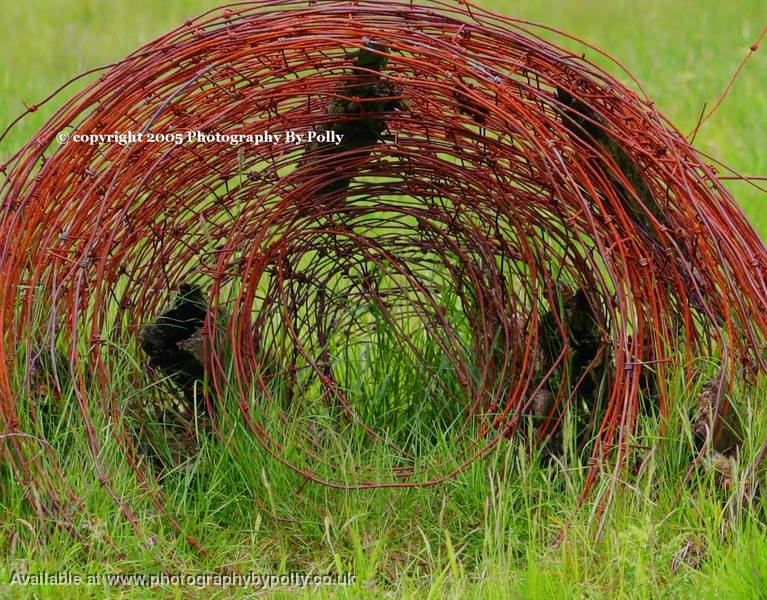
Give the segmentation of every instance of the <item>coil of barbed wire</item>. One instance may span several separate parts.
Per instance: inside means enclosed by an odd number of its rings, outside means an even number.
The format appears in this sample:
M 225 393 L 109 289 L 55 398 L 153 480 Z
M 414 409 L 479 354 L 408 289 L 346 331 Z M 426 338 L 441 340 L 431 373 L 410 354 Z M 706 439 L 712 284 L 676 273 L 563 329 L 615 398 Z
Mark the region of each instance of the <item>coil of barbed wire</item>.
M 263 449 L 309 479 L 338 487 L 408 486 L 442 482 L 504 440 L 523 434 L 525 416 L 534 416 L 539 441 L 549 438 L 560 425 L 564 409 L 581 397 L 601 402 L 589 452 L 599 458 L 628 443 L 649 378 L 662 413 L 674 402 L 663 383 L 676 366 L 692 377 L 695 356 L 716 357 L 725 368 L 754 373 L 764 367 L 762 351 L 767 324 L 764 247 L 713 169 L 645 97 L 585 59 L 542 39 L 542 27 L 498 16 L 458 2 L 319 2 L 308 5 L 287 1 L 242 3 L 195 18 L 102 71 L 58 109 L 37 135 L 2 166 L 2 417 L 5 430 L 20 431 L 18 364 L 33 365 L 40 355 L 63 359 L 55 377 L 67 375 L 98 466 L 99 433 L 90 425 L 96 410 L 118 422 L 126 408 L 108 393 L 114 356 L 132 355 L 136 382 L 165 380 L 166 390 L 213 424 L 240 422 Z M 202 301 L 202 316 L 175 322 L 195 325 L 177 347 L 195 369 L 160 360 L 161 313 L 183 296 L 182 287 Z M 341 467 L 343 456 L 332 453 L 336 442 L 387 446 L 396 457 L 386 478 L 365 464 Z M 413 439 L 411 424 L 426 417 L 435 449 L 443 437 L 456 447 L 456 460 L 441 461 Z M 9 437 L 4 448 L 18 472 L 32 482 L 38 478 L 27 441 Z M 127 457 L 142 470 L 139 445 L 117 427 Z M 129 132 L 135 136 L 101 143 L 94 136 Z

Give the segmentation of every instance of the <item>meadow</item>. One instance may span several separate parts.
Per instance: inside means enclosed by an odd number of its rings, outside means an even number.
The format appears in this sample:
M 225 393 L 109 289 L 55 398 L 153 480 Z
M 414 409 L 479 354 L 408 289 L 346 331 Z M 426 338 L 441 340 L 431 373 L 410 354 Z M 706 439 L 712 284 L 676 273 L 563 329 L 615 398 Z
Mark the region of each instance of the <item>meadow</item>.
M 260 450 L 243 427 L 231 423 L 224 443 L 205 438 L 191 465 L 168 480 L 165 492 L 184 533 L 203 541 L 207 555 L 173 539 L 176 534 L 151 507 L 114 443 L 102 451 L 116 490 L 141 508 L 142 524 L 157 536 L 151 548 L 120 518 L 118 508 L 95 479 L 86 457 L 86 437 L 68 435 L 77 422 L 72 412 L 63 414 L 49 440 L 62 457 L 67 480 L 94 516 L 81 524 L 92 543 L 85 545 L 37 518 L 6 470 L 0 470 L 8 494 L 0 499 L 0 592 L 8 597 L 73 598 L 71 587 L 9 585 L 12 572 L 143 573 L 280 572 L 355 573 L 355 585 L 273 591 L 273 597 L 340 598 L 767 598 L 767 501 L 762 498 L 746 510 L 733 510 L 728 501 L 750 483 L 744 471 L 767 433 L 764 384 L 738 387 L 738 404 L 746 436 L 729 488 L 723 491 L 714 472 L 704 470 L 683 486 L 693 442 L 685 411 L 692 401 L 690 390 L 674 380 L 680 402 L 662 432 L 651 418 L 642 422 L 636 445 L 655 448 L 636 478 L 620 482 L 601 531 L 595 530 L 594 502 L 578 503 L 586 471 L 571 445 L 556 464 L 544 464 L 524 440 L 506 444 L 447 483 L 424 489 L 346 491 L 310 484 Z M 767 20 L 765 9 L 755 0 L 713 1 L 548 0 L 492 1 L 477 3 L 507 15 L 543 23 L 565 31 L 604 50 L 635 74 L 659 109 L 682 133 L 692 130 L 705 106 L 712 106 Z M 24 3 L 5 2 L 0 30 L 0 130 L 28 105 L 39 101 L 69 79 L 90 68 L 113 62 L 192 16 L 216 6 L 211 0 L 104 2 L 95 0 L 30 0 Z M 755 53 L 717 112 L 705 123 L 695 138 L 696 148 L 746 175 L 767 175 L 767 94 L 767 51 Z M 155 589 L 100 585 L 79 588 L 76 597 L 251 597 L 265 592 L 171 586 Z M 761 236 L 767 236 L 766 193 L 735 180 L 727 185 Z M 21 122 L 0 144 L 0 161 L 5 159 L 35 133 L 68 91 Z M 447 431 L 437 443 L 441 457 L 455 454 Z M 394 348 L 389 348 L 391 369 L 407 377 Z M 589 56 L 625 80 L 608 61 L 595 54 Z M 383 451 L 373 458 L 383 472 L 389 459 Z M 106 542 L 106 532 L 125 553 L 121 558 Z M 592 494 L 597 498 L 607 490 L 608 476 Z M 566 46 L 579 47 L 552 32 L 551 39 Z M 552 543 L 565 525 L 567 533 L 560 545 Z M 111 426 L 106 417 L 95 424 L 104 432 Z

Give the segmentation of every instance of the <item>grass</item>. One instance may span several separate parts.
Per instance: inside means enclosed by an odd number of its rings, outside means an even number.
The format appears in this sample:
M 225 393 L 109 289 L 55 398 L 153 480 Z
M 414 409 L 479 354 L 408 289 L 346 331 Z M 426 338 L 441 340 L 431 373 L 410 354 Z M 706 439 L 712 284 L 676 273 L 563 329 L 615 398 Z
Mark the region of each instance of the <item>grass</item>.
M 87 509 L 71 515 L 75 528 L 87 538 L 87 544 L 74 541 L 52 521 L 38 520 L 23 497 L 21 486 L 11 486 L 0 507 L 4 514 L 0 543 L 8 557 L 0 566 L 2 582 L 25 560 L 30 572 L 112 573 L 309 572 L 353 573 L 358 578 L 354 586 L 306 590 L 304 597 L 597 598 L 757 598 L 766 573 L 763 499 L 747 511 L 732 511 L 727 506 L 747 482 L 745 468 L 766 432 L 762 387 L 743 394 L 743 420 L 752 424 L 729 491 L 716 483 L 714 471 L 703 466 L 686 486 L 681 485 L 694 450 L 687 415 L 693 391 L 678 389 L 680 402 L 661 437 L 654 419 L 646 416 L 635 441 L 638 448 L 651 446 L 636 477 L 621 473 L 615 480 L 607 472 L 595 491 L 595 498 L 615 490 L 598 542 L 592 502 L 577 504 L 587 469 L 565 428 L 569 444 L 559 460 L 546 464 L 522 436 L 502 443 L 487 459 L 479 461 L 442 486 L 401 490 L 343 491 L 310 484 L 263 451 L 239 418 L 223 419 L 223 441 L 201 433 L 200 450 L 161 479 L 170 516 L 180 519 L 181 531 L 177 533 L 143 490 L 113 436 L 115 424 L 100 413 L 90 415 L 101 447 L 98 459 L 113 490 L 141 520 L 138 534 L 121 517 L 107 489 L 95 480 L 84 431 L 69 388 L 65 385 L 63 400 L 36 422 L 23 421 L 22 429 L 50 441 L 71 490 L 83 499 Z M 318 469 L 338 480 L 359 479 L 358 463 L 373 465 L 373 477 L 385 478 L 396 456 L 382 444 L 374 447 L 340 428 L 328 442 Z M 434 437 L 423 422 L 424 433 L 416 434 L 425 462 L 444 472 L 458 466 L 461 447 L 454 444 L 451 432 Z M 113 376 L 111 389 L 122 399 L 136 389 L 134 380 Z M 24 587 L 23 592 L 70 598 L 71 588 Z M 120 597 L 153 597 L 150 590 L 128 587 L 110 590 Z M 112 373 L 131 374 L 136 367 L 126 358 L 111 365 Z M 284 441 L 287 456 L 300 463 L 296 440 L 289 435 Z M 166 597 L 169 591 L 189 597 L 194 588 L 172 587 L 155 590 L 156 597 Z M 209 554 L 201 555 L 184 541 L 190 536 L 202 541 Z M 265 413 L 259 418 L 266 430 L 275 423 L 276 415 Z M 91 585 L 82 589 L 97 598 L 107 590 Z M 98 407 L 98 383 L 93 381 L 90 396 Z M 126 555 L 120 558 L 106 540 L 111 539 Z M 567 533 L 559 546 L 553 544 L 564 525 Z M 223 415 L 237 415 L 233 397 L 231 407 Z M 149 387 L 138 390 L 143 398 L 153 393 Z M 61 497 L 63 487 L 54 479 L 53 487 Z M 410 405 L 418 395 L 398 401 Z M 38 406 L 54 400 L 37 397 Z M 21 594 L 22 588 L 8 586 L 7 590 Z
M 70 598 L 74 590 L 65 586 L 7 586 L 12 571 L 26 565 L 30 572 L 115 573 L 202 573 L 220 571 L 355 573 L 358 581 L 350 587 L 320 587 L 300 592 L 302 597 L 557 598 L 762 598 L 767 585 L 767 539 L 764 501 L 745 512 L 730 513 L 727 502 L 746 482 L 745 468 L 765 434 L 764 384 L 740 393 L 748 440 L 734 471 L 734 488 L 724 493 L 710 469 L 702 468 L 687 487 L 681 485 L 693 447 L 684 413 L 692 392 L 679 389 L 679 409 L 662 435 L 651 419 L 644 423 L 636 446 L 654 446 L 638 477 L 615 481 L 606 476 L 596 496 L 616 484 L 609 514 L 597 539 L 592 502 L 577 504 L 586 471 L 571 447 L 559 464 L 544 465 L 523 441 L 505 442 L 494 452 L 442 486 L 403 490 L 344 491 L 303 483 L 301 478 L 262 451 L 238 421 L 230 424 L 222 444 L 202 436 L 200 452 L 163 482 L 169 505 L 181 523 L 182 535 L 176 533 L 139 485 L 112 436 L 114 424 L 102 415 L 91 414 L 102 447 L 99 458 L 117 495 L 124 498 L 140 518 L 139 534 L 127 525 L 106 489 L 96 480 L 81 424 L 68 395 L 43 432 L 61 458 L 66 482 L 85 502 L 87 510 L 72 517 L 89 543 L 79 543 L 52 522 L 38 519 L 2 464 L 0 471 L 0 590 L 10 597 Z M 705 103 L 712 104 L 765 21 L 764 10 L 754 1 L 665 2 L 524 0 L 480 3 L 507 14 L 546 22 L 605 48 L 637 75 L 661 111 L 684 132 L 692 129 Z M 64 81 L 86 69 L 115 60 L 215 3 L 191 0 L 162 3 L 146 0 L 108 4 L 94 0 L 32 0 L 5 7 L 0 42 L 0 128 L 21 112 L 23 102 L 36 103 Z M 701 130 L 695 145 L 741 172 L 758 175 L 767 174 L 767 146 L 764 142 L 767 98 L 762 92 L 767 54 L 756 53 L 720 110 Z M 392 346 L 380 341 L 377 364 L 392 374 L 389 390 L 369 386 L 382 375 L 353 373 L 367 383 L 358 393 L 377 397 L 385 407 L 387 394 L 417 397 L 420 382 Z M 340 437 L 325 466 L 338 478 L 351 477 L 361 459 L 383 473 L 395 458 L 384 448 L 367 449 L 353 438 Z M 154 589 L 100 585 L 80 588 L 78 597 L 210 597 L 212 591 L 173 586 Z M 420 444 L 443 472 L 455 465 L 456 449 L 448 446 L 448 437 L 431 436 L 426 416 L 414 418 L 420 429 L 408 443 Z M 0 146 L 0 159 L 6 157 L 38 130 L 55 106 L 46 105 L 19 125 Z M 742 182 L 729 187 L 762 235 L 767 234 L 762 195 Z M 111 388 L 123 401 L 134 389 L 135 364 L 113 363 Z M 201 539 L 209 553 L 202 556 L 182 540 L 186 534 Z M 297 590 L 277 590 L 273 597 L 296 597 Z M 564 524 L 568 531 L 560 546 L 552 544 Z M 107 533 L 126 555 L 124 559 L 106 542 Z
M 0 565 L 0 580 L 8 583 L 13 571 L 88 574 L 255 572 L 353 573 L 358 579 L 352 587 L 307 589 L 303 597 L 369 597 L 538 598 L 561 597 L 700 598 L 710 589 L 710 597 L 756 598 L 765 565 L 753 561 L 765 545 L 762 500 L 748 511 L 730 511 L 727 504 L 747 483 L 745 468 L 766 432 L 762 387 L 741 394 L 742 421 L 752 424 L 729 491 L 716 484 L 714 472 L 704 465 L 686 486 L 681 485 L 694 450 L 687 414 L 694 390 L 676 389 L 680 401 L 661 435 L 653 418 L 646 416 L 635 441 L 637 448 L 652 447 L 636 477 L 623 474 L 613 480 L 607 472 L 595 492 L 596 499 L 614 489 L 609 513 L 597 541 L 592 502 L 577 503 L 587 468 L 574 448 L 571 420 L 565 426 L 567 446 L 559 461 L 546 464 L 522 436 L 503 442 L 493 453 L 443 485 L 422 489 L 347 491 L 312 485 L 263 451 L 238 415 L 234 397 L 225 398 L 221 442 L 201 431 L 198 450 L 148 489 L 165 494 L 168 513 L 158 510 L 124 458 L 114 435 L 116 424 L 97 410 L 89 414 L 100 446 L 98 462 L 110 487 L 96 481 L 84 428 L 67 382 L 60 402 L 51 394 L 18 397 L 21 429 L 32 435 L 25 447 L 50 478 L 57 497 L 65 497 L 63 481 L 56 478 L 36 439 L 47 439 L 71 490 L 84 501 L 84 509 L 68 513 L 74 528 L 86 538 L 76 542 L 52 520 L 38 518 L 24 497 L 22 486 L 10 485 L 5 474 L 0 545 L 8 558 Z M 341 429 L 328 429 L 318 471 L 339 481 L 360 479 L 359 463 L 373 466 L 372 478 L 386 478 L 397 457 L 384 445 L 373 446 Z M 109 358 L 110 385 L 107 399 L 98 380 L 89 381 L 90 407 L 104 406 L 112 396 L 121 402 L 152 397 L 156 383 L 136 384 L 137 364 L 125 353 Z M 416 417 L 412 443 L 437 474 L 458 467 L 460 451 L 449 428 L 433 431 L 426 419 Z M 173 586 L 157 589 L 87 586 L 82 594 L 139 598 L 195 595 L 194 588 Z M 406 390 L 394 386 L 375 395 L 382 407 L 412 409 L 424 395 L 425 381 Z M 383 342 L 375 346 L 389 373 L 411 372 L 410 358 Z M 72 588 L 51 586 L 7 587 L 6 592 L 67 598 Z M 135 532 L 120 514 L 109 492 L 122 499 L 140 521 Z M 292 433 L 283 440 L 286 455 L 300 464 L 304 458 Z M 381 379 L 376 375 L 359 375 L 367 360 L 348 365 L 362 385 Z M 277 421 L 275 412 L 261 411 L 259 421 L 269 431 Z M 202 556 L 186 542 L 190 536 L 204 543 L 208 553 Z M 429 355 L 430 341 L 421 340 L 419 353 Z M 294 597 L 293 590 L 276 592 L 274 597 Z M 170 526 L 170 517 L 179 519 L 180 533 Z M 129 410 L 123 410 L 128 425 L 136 424 Z M 42 417 L 30 418 L 32 402 Z M 563 543 L 553 543 L 566 525 Z M 297 412 L 288 421 L 294 423 L 305 416 Z M 126 555 L 120 557 L 108 539 Z

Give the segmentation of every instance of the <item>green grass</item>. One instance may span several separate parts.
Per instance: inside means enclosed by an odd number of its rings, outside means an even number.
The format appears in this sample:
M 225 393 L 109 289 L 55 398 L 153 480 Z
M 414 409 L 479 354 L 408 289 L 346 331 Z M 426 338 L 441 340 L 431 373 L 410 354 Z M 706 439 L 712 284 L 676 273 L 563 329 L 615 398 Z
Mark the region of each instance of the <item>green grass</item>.
M 693 393 L 679 389 L 680 402 L 661 436 L 653 419 L 645 417 L 635 442 L 638 448 L 653 446 L 653 452 L 636 452 L 643 463 L 635 477 L 622 472 L 613 480 L 606 471 L 593 496 L 613 495 L 600 533 L 592 502 L 578 503 L 587 468 L 570 443 L 559 460 L 546 466 L 522 436 L 502 444 L 485 460 L 477 461 L 457 477 L 440 486 L 402 490 L 338 490 L 305 483 L 299 475 L 266 454 L 236 415 L 233 398 L 222 424 L 223 440 L 200 434 L 200 450 L 161 479 L 169 514 L 157 510 L 124 459 L 113 435 L 115 425 L 96 411 L 91 415 L 100 448 L 98 459 L 111 488 L 140 519 L 139 534 L 121 517 L 108 491 L 95 480 L 84 431 L 67 386 L 62 403 L 37 423 L 24 419 L 21 429 L 48 439 L 73 492 L 83 499 L 86 508 L 69 515 L 88 543 L 74 541 L 52 521 L 37 518 L 24 498 L 21 486 L 9 486 L 1 504 L 0 544 L 7 558 L 0 565 L 0 576 L 5 583 L 24 560 L 30 572 L 113 573 L 308 572 L 354 573 L 358 581 L 350 587 L 307 590 L 304 597 L 599 598 L 757 598 L 767 571 L 763 499 L 747 510 L 732 510 L 727 506 L 747 482 L 745 468 L 765 434 L 763 387 L 744 394 L 743 420 L 752 424 L 733 477 L 735 484 L 728 492 L 716 484 L 713 471 L 704 465 L 686 486 L 681 484 L 694 451 L 686 413 Z M 374 446 L 340 428 L 326 446 L 319 469 L 338 481 L 359 479 L 359 462 L 373 467 L 372 477 L 386 478 L 395 455 L 383 445 Z M 424 463 L 443 473 L 459 465 L 459 450 L 450 432 L 434 437 L 423 422 L 420 441 Z M 126 359 L 112 364 L 112 389 L 123 399 L 136 387 L 130 375 L 136 368 Z M 37 592 L 47 597 L 71 597 L 72 588 L 10 586 L 5 589 L 19 594 Z M 151 591 L 140 587 L 110 590 L 121 597 L 151 597 Z M 296 438 L 289 434 L 284 441 L 288 458 L 301 462 Z M 188 598 L 192 587 L 156 589 L 156 597 L 166 597 L 170 590 Z M 184 541 L 189 535 L 203 543 L 209 554 L 202 556 Z M 275 422 L 275 413 L 260 413 L 260 421 L 268 430 Z M 82 589 L 98 598 L 107 591 L 93 585 Z M 52 488 L 62 497 L 62 482 L 53 477 Z M 99 406 L 96 381 L 88 396 Z M 120 558 L 106 540 L 111 539 L 126 555 Z M 168 515 L 179 519 L 181 532 L 170 526 Z M 37 441 L 29 439 L 27 449 L 34 455 Z M 561 545 L 554 545 L 564 526 L 566 533 Z M 139 388 L 141 398 L 153 393 L 150 388 Z M 38 453 L 45 471 L 51 465 Z M 21 397 L 20 415 L 29 398 Z M 680 554 L 693 547 L 687 559 Z
M 309 484 L 261 450 L 239 421 L 229 424 L 222 443 L 203 437 L 199 454 L 163 481 L 169 506 L 180 521 L 182 533 L 177 533 L 139 485 L 112 436 L 114 424 L 99 414 L 92 415 L 102 448 L 99 456 L 114 490 L 140 517 L 140 535 L 128 525 L 105 488 L 95 478 L 82 426 L 70 399 L 44 432 L 61 459 L 66 482 L 84 501 L 87 509 L 72 517 L 89 544 L 79 543 L 52 521 L 38 519 L 2 464 L 0 471 L 0 592 L 10 597 L 73 598 L 72 588 L 8 586 L 11 573 L 26 561 L 31 572 L 116 573 L 205 572 L 353 572 L 358 582 L 350 587 L 323 587 L 303 592 L 303 597 L 556 598 L 762 598 L 767 585 L 767 539 L 764 500 L 748 511 L 730 514 L 728 501 L 746 481 L 745 468 L 765 434 L 764 385 L 741 393 L 748 439 L 735 470 L 736 486 L 727 494 L 717 486 L 711 469 L 703 468 L 686 487 L 682 485 L 693 445 L 683 413 L 691 393 L 680 390 L 679 410 L 662 436 L 653 422 L 645 423 L 636 445 L 656 446 L 637 478 L 603 479 L 594 494 L 598 497 L 614 483 L 615 494 L 600 536 L 596 535 L 592 501 L 577 503 L 586 470 L 570 449 L 559 464 L 544 466 L 523 442 L 504 443 L 493 453 L 443 485 L 422 489 L 345 491 Z M 638 76 L 660 110 L 685 133 L 693 127 L 704 104 L 714 102 L 767 18 L 764 8 L 754 1 L 585 1 L 523 0 L 479 3 L 509 15 L 533 19 L 567 31 L 605 49 Z M 198 0 L 105 2 L 94 0 L 32 0 L 4 5 L 0 41 L 0 129 L 23 109 L 22 102 L 35 103 L 82 70 L 117 60 L 149 40 L 215 4 Z M 702 128 L 695 145 L 743 173 L 767 175 L 767 97 L 763 92 L 767 60 L 764 48 L 753 57 L 718 113 Z M 379 399 L 384 408 L 389 397 L 415 397 L 422 382 L 398 353 L 382 339 L 375 365 L 391 374 L 389 388 L 374 387 L 382 373 L 350 373 L 365 383 L 358 392 Z M 325 458 L 337 478 L 352 477 L 359 461 L 384 474 L 394 458 L 385 448 L 367 448 L 357 438 L 340 436 Z M 420 427 L 409 443 L 419 445 L 442 473 L 457 464 L 448 436 L 432 436 L 426 417 L 409 415 Z M 79 589 L 77 597 L 210 597 L 210 590 L 176 587 L 155 589 L 90 587 Z M 0 146 L 0 160 L 26 141 L 53 112 L 55 101 L 24 120 Z M 763 195 L 741 182 L 728 185 L 762 235 L 767 234 Z M 128 360 L 112 365 L 112 388 L 123 401 L 135 388 Z M 697 569 L 676 558 L 685 547 L 704 550 Z M 202 556 L 182 540 L 188 534 L 203 542 L 209 554 Z M 125 552 L 123 559 L 106 542 L 106 534 Z M 560 546 L 552 544 L 565 524 L 567 533 Z M 274 597 L 295 597 L 296 590 L 283 590 Z

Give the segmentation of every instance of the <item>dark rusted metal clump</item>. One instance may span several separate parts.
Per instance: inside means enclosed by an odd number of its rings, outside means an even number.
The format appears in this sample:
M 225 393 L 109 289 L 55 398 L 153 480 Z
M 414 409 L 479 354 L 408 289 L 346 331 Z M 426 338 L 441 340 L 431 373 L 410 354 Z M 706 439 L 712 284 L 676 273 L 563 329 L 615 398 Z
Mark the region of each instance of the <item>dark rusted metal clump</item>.
M 111 388 L 117 368 L 155 395 L 177 395 L 189 415 L 240 420 L 264 449 L 308 479 L 337 487 L 414 486 L 443 482 L 525 427 L 525 415 L 532 416 L 541 442 L 557 433 L 567 407 L 585 406 L 593 480 L 601 461 L 623 462 L 647 389 L 664 415 L 675 405 L 666 382 L 679 369 L 690 383 L 699 378 L 695 358 L 713 359 L 731 376 L 762 371 L 767 321 L 766 249 L 708 163 L 651 103 L 587 60 L 537 37 L 539 27 L 456 2 L 363 1 L 311 3 L 255 1 L 194 19 L 113 65 L 65 102 L 34 138 L 2 165 L 0 229 L 0 395 L 1 452 L 21 482 L 52 499 L 38 509 L 68 518 L 76 502 L 52 454 L 40 461 L 38 441 L 22 435 L 36 413 L 34 383 L 17 375 L 34 369 L 41 351 L 56 365 L 56 386 L 86 425 L 96 476 L 111 490 L 100 456 L 100 431 L 112 431 L 142 482 L 147 480 L 142 448 L 123 417 L 142 411 L 114 400 L 131 392 Z M 340 472 L 329 441 L 361 439 L 396 456 L 389 477 L 372 476 L 367 464 Z M 417 417 L 454 441 L 455 456 L 439 461 L 409 437 L 406 425 Z M 136 142 L 83 143 L 82 137 L 133 132 Z M 130 523 L 137 524 L 130 506 L 113 492 Z M 96 414 L 109 418 L 111 428 L 94 428 Z M 261 144 L 231 136 L 273 136 Z M 156 487 L 146 489 L 163 506 Z
M 197 342 L 205 320 L 207 309 L 199 286 L 186 283 L 182 283 L 172 306 L 163 312 L 150 324 L 145 326 L 140 330 L 138 338 L 142 349 L 148 357 L 148 366 L 152 369 L 157 369 L 163 374 L 168 376 L 174 384 L 180 388 L 186 401 L 191 405 L 197 400 L 195 386 L 204 380 L 203 360 L 200 351 L 201 342 Z

